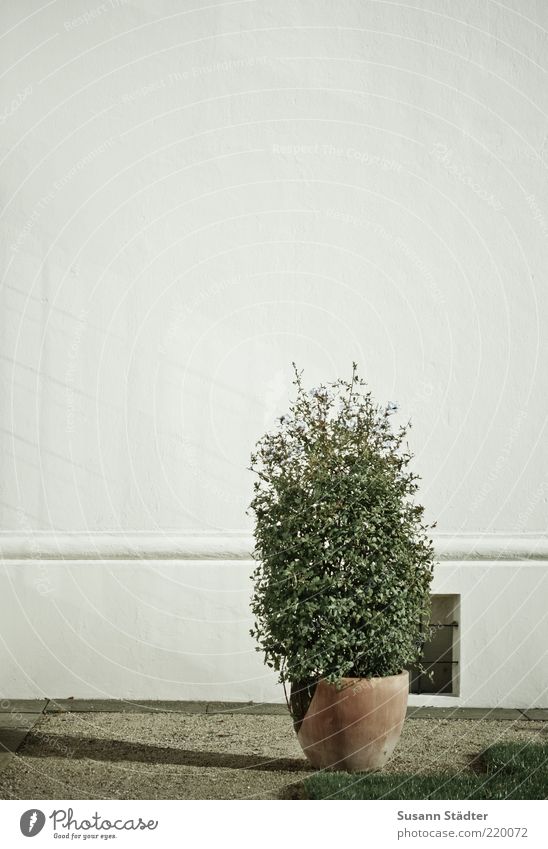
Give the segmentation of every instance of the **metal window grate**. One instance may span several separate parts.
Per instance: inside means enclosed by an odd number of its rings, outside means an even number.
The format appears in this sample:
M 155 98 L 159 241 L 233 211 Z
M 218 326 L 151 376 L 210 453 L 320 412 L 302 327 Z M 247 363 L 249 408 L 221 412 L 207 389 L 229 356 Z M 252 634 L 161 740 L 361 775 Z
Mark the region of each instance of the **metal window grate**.
M 459 596 L 432 596 L 432 620 L 429 626 L 433 629 L 429 638 L 425 640 L 422 651 L 421 661 L 425 671 L 421 672 L 417 667 L 411 669 L 410 682 L 410 693 L 417 694 L 457 694 L 458 688 L 459 663 L 458 656 L 458 628 L 457 613 Z

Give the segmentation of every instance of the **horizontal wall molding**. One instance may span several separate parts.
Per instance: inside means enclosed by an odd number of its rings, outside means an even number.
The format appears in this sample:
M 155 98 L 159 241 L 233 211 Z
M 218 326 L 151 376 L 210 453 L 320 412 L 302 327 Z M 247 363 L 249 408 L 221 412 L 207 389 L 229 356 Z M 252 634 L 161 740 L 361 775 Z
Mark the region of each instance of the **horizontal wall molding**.
M 141 532 L 61 533 L 48 532 L 22 533 L 0 531 L 0 558 L 6 561 L 51 560 L 90 561 L 127 560 L 252 560 L 253 538 L 249 533 L 178 533 L 168 532 L 146 533 Z M 548 560 L 548 536 L 543 534 L 455 534 L 433 534 L 437 558 L 442 561 L 473 561 L 484 560 L 499 561 Z

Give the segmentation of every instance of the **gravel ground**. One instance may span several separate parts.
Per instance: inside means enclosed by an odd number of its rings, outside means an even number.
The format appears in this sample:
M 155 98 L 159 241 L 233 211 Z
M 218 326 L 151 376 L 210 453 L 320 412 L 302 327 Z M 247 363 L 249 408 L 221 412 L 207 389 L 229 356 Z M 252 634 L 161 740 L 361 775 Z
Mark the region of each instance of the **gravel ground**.
M 216 715 L 169 713 L 115 714 L 110 713 L 69 713 L 43 716 L 0 776 L 0 799 L 275 799 L 283 787 L 301 780 L 310 772 L 292 729 L 290 718 L 282 716 L 230 714 Z M 470 769 L 475 756 L 488 745 L 501 740 L 521 742 L 547 741 L 548 723 L 521 720 L 505 721 L 434 719 L 407 719 L 399 746 L 383 772 L 444 773 Z

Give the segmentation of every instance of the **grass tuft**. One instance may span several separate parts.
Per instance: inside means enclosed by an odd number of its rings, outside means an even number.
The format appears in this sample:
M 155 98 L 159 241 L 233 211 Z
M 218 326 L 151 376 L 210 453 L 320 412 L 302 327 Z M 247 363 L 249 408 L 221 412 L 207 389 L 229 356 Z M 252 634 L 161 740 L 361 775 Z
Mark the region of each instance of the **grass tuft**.
M 403 774 L 318 772 L 298 785 L 293 785 L 289 797 L 296 799 L 339 799 L 354 800 L 377 799 L 542 799 L 548 799 L 548 744 L 531 744 L 500 743 L 490 747 L 481 754 L 481 761 L 486 773 L 479 775 L 468 771 L 455 774 L 423 775 Z

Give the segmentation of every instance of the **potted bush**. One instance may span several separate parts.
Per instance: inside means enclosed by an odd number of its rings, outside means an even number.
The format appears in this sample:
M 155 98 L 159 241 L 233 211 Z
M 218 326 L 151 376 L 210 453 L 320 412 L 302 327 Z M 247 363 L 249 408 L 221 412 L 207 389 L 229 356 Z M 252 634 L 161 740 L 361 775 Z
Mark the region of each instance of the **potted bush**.
M 294 363 L 296 397 L 276 430 L 263 436 L 256 444 L 249 467 L 257 474 L 250 508 L 255 517 L 254 588 L 251 606 L 256 621 L 251 631 L 268 666 L 278 671 L 281 682 L 291 686 L 289 703 L 300 744 L 314 767 L 352 770 L 374 770 L 386 763 L 399 739 L 407 705 L 409 670 L 419 657 L 429 610 L 434 551 L 423 516 L 424 508 L 413 501 L 419 477 L 408 469 L 412 457 L 405 438 L 410 424 L 394 428 L 391 417 L 397 405 L 376 405 L 354 362 L 350 381 L 340 380 L 306 391 Z

